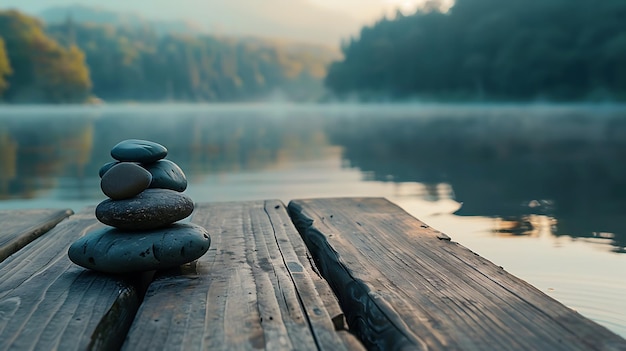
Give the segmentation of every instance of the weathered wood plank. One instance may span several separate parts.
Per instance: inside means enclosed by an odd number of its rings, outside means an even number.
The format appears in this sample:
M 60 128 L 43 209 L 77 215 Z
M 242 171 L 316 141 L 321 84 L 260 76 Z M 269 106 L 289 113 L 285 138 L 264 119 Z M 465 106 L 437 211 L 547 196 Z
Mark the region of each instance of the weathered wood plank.
M 48 231 L 64 219 L 73 214 L 73 211 L 69 209 L 38 209 L 34 210 L 4 210 L 0 211 L 0 218 L 1 228 L 0 235 L 0 262 L 4 261 L 5 259 Z
M 603 327 L 589 320 L 460 245 L 451 241 L 447 236 L 429 227 L 386 200 L 378 198 L 343 199 L 329 199 L 294 200 L 289 205 L 289 212 L 322 273 L 338 296 L 351 328 L 369 348 L 387 350 L 397 349 L 520 350 L 626 350 L 626 341 Z
M 102 225 L 96 221 L 92 207 L 71 217 L 8 258 L 0 264 L 0 350 L 107 350 L 119 348 L 133 319 L 140 300 L 138 289 L 139 276 L 108 276 L 89 271 L 73 264 L 67 256 L 68 245 L 87 232 Z
M 197 204 L 191 222 L 204 226 L 213 238 L 210 251 L 194 263 L 169 272 L 161 272 L 149 287 L 144 300 L 123 346 L 124 350 L 150 350 L 154 349 L 183 350 L 247 350 L 260 349 L 277 350 L 358 349 L 363 347 L 351 334 L 335 330 L 332 318 L 342 315 L 337 304 L 332 310 L 332 300 L 320 297 L 316 290 L 316 284 L 323 282 L 312 270 L 306 249 L 280 201 L 257 201 L 252 202 Z M 331 316 L 327 306 L 331 306 Z

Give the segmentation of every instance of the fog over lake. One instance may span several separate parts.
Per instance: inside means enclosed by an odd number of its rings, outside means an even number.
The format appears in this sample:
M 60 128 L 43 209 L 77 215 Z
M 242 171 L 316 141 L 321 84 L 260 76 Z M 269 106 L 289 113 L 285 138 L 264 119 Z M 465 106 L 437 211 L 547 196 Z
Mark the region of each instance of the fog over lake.
M 185 192 L 196 202 L 236 201 L 262 199 L 279 199 L 286 203 L 295 198 L 355 196 L 387 197 L 415 216 L 551 296 L 619 334 L 626 337 L 626 177 L 626 106 L 617 105 L 422 105 L 416 104 L 310 105 L 258 104 L 138 105 L 64 106 L 0 106 L 0 209 L 33 208 L 72 208 L 75 212 L 104 200 L 97 170 L 112 159 L 108 151 L 119 141 L 132 138 L 156 141 L 169 149 L 168 159 L 177 163 L 186 174 L 190 185 Z

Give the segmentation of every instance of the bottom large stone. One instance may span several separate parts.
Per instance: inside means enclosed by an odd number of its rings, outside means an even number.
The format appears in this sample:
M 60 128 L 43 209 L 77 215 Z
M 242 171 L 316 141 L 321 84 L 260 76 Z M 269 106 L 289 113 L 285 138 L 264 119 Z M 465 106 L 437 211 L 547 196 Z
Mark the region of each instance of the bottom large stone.
M 146 271 L 171 268 L 196 260 L 208 251 L 211 242 L 209 234 L 203 227 L 188 223 L 176 223 L 164 228 L 151 231 L 139 231 L 135 232 L 123 231 L 109 227 L 91 232 L 73 243 L 68 250 L 68 255 L 71 261 L 80 266 L 97 271 L 108 273 L 125 273 Z

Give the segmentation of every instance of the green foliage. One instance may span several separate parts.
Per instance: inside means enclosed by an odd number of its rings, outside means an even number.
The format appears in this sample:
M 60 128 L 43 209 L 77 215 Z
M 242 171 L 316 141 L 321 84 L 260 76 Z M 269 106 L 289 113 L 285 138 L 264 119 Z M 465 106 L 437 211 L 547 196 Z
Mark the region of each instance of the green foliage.
M 7 54 L 13 73 L 8 80 L 8 89 L 5 94 L 6 101 L 13 102 L 68 103 L 85 101 L 89 95 L 91 84 L 83 53 L 76 47 L 65 49 L 44 33 L 42 24 L 34 18 L 26 16 L 16 11 L 0 11 L 0 35 L 4 38 Z
M 353 39 L 343 47 L 344 59 L 331 65 L 325 84 L 335 92 L 342 95 L 353 93 L 389 98 L 424 97 L 429 98 L 519 100 L 547 99 L 552 100 L 617 99 L 626 98 L 626 21 L 626 2 L 619 0 L 604 0 L 600 2 L 591 2 L 584 0 L 458 0 L 449 12 L 423 11 L 410 16 L 399 16 L 393 20 L 383 19 L 371 27 L 363 28 L 358 39 Z
M 67 20 L 64 24 L 48 26 L 48 32 L 65 46 L 75 44 L 85 52 L 93 83 L 93 93 L 106 101 L 124 100 L 145 101 L 179 100 L 188 101 L 235 101 L 265 98 L 272 95 L 277 91 L 283 91 L 288 99 L 305 100 L 315 99 L 323 94 L 322 80 L 326 73 L 325 66 L 338 55 L 331 50 L 323 47 L 289 44 L 251 39 L 220 39 L 209 36 L 195 36 L 175 34 L 160 35 L 148 26 L 118 26 L 89 23 L 76 23 Z
M 326 73 L 326 65 L 339 55 L 327 47 L 253 39 L 230 39 L 207 36 L 172 34 L 161 35 L 148 25 L 119 26 L 91 23 L 78 23 L 68 17 L 64 23 L 45 26 L 37 20 L 15 11 L 0 11 L 0 36 L 5 38 L 7 56 L 13 72 L 6 81 L 1 79 L 9 74 L 2 71 L 2 51 L 0 51 L 0 90 L 3 82 L 9 86 L 4 98 L 10 102 L 42 102 L 51 103 L 84 102 L 93 94 L 107 101 L 133 100 L 138 101 L 226 101 L 259 99 L 273 96 L 295 100 L 316 100 L 324 94 L 322 80 Z
M 5 43 L 4 45 L 4 40 L 0 36 L 0 98 L 2 98 L 4 92 L 8 87 L 8 83 L 7 78 L 12 72 L 8 56 L 6 52 Z

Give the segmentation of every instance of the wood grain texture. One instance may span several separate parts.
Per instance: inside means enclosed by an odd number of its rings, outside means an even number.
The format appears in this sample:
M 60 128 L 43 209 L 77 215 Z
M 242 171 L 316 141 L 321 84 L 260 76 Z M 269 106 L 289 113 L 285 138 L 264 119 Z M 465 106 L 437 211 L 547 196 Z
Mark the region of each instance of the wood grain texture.
M 204 226 L 212 237 L 211 250 L 197 261 L 172 271 L 160 273 L 149 287 L 144 300 L 123 346 L 123 350 L 151 350 L 156 349 L 179 350 L 319 350 L 363 349 L 358 340 L 344 330 L 336 331 L 332 319 L 342 315 L 337 303 L 319 294 L 315 287 L 324 281 L 313 272 L 306 249 L 288 216 L 284 205 L 278 200 L 248 202 L 203 204 L 197 204 L 191 222 Z
M 31 209 L 27 210 L 0 210 L 0 262 L 4 261 L 5 259 L 48 231 L 64 219 L 73 214 L 73 211 L 69 209 Z
M 327 199 L 295 200 L 289 203 L 289 212 L 322 273 L 338 296 L 351 328 L 369 349 L 390 350 L 404 349 L 431 350 L 626 350 L 625 340 L 561 304 L 525 282 L 515 277 L 413 217 L 387 200 L 378 198 L 339 198 Z
M 102 226 L 95 220 L 92 207 L 71 217 L 8 258 L 0 264 L 0 350 L 109 350 L 119 348 L 136 313 L 140 298 L 135 280 L 139 281 L 141 276 L 109 276 L 86 270 L 73 264 L 67 256 L 68 247 L 75 240 L 89 231 Z

